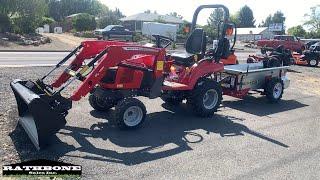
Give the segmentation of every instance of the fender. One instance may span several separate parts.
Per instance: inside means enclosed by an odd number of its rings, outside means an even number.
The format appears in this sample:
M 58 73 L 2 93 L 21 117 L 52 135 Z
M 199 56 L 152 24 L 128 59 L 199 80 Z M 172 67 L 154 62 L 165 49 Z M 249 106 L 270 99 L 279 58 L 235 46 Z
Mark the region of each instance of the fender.
M 192 90 L 199 79 L 206 76 L 214 73 L 221 72 L 224 70 L 224 66 L 223 63 L 217 63 L 213 61 L 209 60 L 202 60 L 195 64 L 190 68 L 190 72 L 186 72 L 183 77 L 180 81 L 179 83 L 181 83 L 187 85 L 187 87 L 183 89 L 185 90 Z

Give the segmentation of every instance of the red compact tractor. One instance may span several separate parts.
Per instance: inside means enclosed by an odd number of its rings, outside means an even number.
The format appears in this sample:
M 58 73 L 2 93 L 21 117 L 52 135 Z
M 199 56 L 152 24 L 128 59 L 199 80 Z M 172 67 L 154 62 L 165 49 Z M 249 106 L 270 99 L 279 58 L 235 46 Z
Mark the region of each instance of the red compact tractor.
M 225 66 L 219 61 L 230 57 L 230 45 L 225 36 L 233 33 L 233 24 L 229 22 L 229 11 L 224 5 L 202 5 L 195 10 L 192 23 L 192 31 L 186 42 L 186 52 L 180 53 L 167 54 L 165 48 L 161 46 L 161 41 L 170 41 L 170 39 L 160 36 L 155 36 L 157 41 L 157 47 L 148 47 L 130 43 L 110 41 L 85 41 L 55 66 L 55 68 L 42 78 L 35 81 L 14 80 L 11 85 L 16 98 L 20 118 L 19 121 L 38 150 L 49 142 L 49 138 L 66 125 L 65 118 L 72 107 L 72 101 L 78 101 L 89 93 L 89 104 L 98 111 L 106 111 L 115 106 L 115 117 L 119 127 L 129 129 L 139 127 L 146 118 L 146 109 L 143 103 L 135 97 L 144 96 L 151 99 L 159 97 L 169 103 L 179 103 L 185 98 L 197 115 L 206 117 L 212 115 L 220 105 L 222 98 L 222 89 L 216 78 L 216 74 L 222 72 Z M 205 8 L 221 8 L 224 12 L 224 19 L 222 23 L 217 47 L 208 53 L 206 51 L 206 35 L 203 29 L 196 27 L 197 17 L 200 11 Z M 72 56 L 76 57 L 65 69 L 51 84 L 44 81 L 52 72 L 68 61 Z M 80 81 L 80 84 L 70 97 L 61 96 L 63 90 L 74 81 Z

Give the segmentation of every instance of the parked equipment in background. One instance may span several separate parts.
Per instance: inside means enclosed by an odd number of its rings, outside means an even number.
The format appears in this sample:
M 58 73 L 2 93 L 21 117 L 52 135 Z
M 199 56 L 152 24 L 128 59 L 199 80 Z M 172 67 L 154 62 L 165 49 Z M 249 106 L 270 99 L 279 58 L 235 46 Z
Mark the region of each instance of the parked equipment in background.
M 303 54 L 295 53 L 293 53 L 294 61 L 295 64 L 300 65 L 306 65 L 312 67 L 317 67 L 319 63 L 320 59 L 320 51 L 312 50 L 306 50 L 308 51 L 304 51 Z
M 308 50 L 315 52 L 320 52 L 320 41 L 317 42 L 311 45 L 310 46 Z
M 312 40 L 310 41 L 304 44 L 306 44 L 306 49 L 310 49 L 312 45 L 313 46 L 312 49 L 314 47 L 313 44 L 314 46 L 317 42 L 319 47 L 320 46 L 320 42 L 319 44 L 320 40 Z
M 247 59 L 247 63 L 263 62 L 264 67 L 266 68 L 284 66 L 289 66 L 293 64 L 294 63 L 294 59 L 292 55 L 292 53 L 289 49 L 285 49 L 284 46 L 281 45 L 276 48 L 277 49 L 269 48 L 262 48 L 261 51 L 264 54 L 258 55 L 249 55 L 249 57 Z

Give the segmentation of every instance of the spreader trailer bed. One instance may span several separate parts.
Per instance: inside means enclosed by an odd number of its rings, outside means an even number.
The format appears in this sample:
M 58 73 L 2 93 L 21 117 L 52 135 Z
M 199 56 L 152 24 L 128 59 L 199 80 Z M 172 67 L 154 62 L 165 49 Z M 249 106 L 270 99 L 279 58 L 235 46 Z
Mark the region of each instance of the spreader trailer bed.
M 241 64 L 235 65 L 225 66 L 223 71 L 218 78 L 220 79 L 220 83 L 223 89 L 223 94 L 239 98 L 242 98 L 247 95 L 249 91 L 258 91 L 263 93 L 261 94 L 265 94 L 270 101 L 275 102 L 281 99 L 284 89 L 288 88 L 290 81 L 286 75 L 289 66 L 284 66 L 268 68 L 264 68 L 262 61 L 257 63 Z

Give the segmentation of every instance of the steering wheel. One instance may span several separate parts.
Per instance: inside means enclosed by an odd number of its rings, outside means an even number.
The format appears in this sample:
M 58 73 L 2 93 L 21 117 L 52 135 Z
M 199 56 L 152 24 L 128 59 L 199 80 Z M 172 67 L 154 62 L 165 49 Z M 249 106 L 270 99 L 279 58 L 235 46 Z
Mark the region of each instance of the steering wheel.
M 156 40 L 156 44 L 157 48 L 166 48 L 174 42 L 174 40 L 168 37 L 167 37 L 160 35 L 152 35 Z M 163 47 L 161 44 L 162 40 L 163 41 L 167 42 L 166 43 Z

